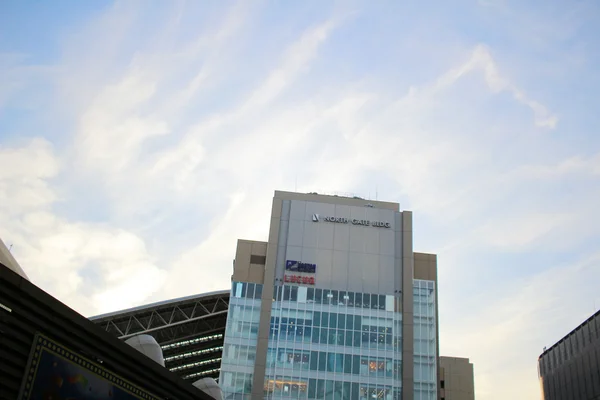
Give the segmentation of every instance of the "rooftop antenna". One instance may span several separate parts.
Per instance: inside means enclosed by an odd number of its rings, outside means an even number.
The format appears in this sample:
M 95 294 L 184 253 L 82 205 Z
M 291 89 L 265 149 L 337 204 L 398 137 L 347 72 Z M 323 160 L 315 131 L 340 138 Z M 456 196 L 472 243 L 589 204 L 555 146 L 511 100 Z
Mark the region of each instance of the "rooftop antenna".
M 11 252 L 13 245 L 14 244 L 10 244 L 9 249 L 8 247 L 9 252 Z

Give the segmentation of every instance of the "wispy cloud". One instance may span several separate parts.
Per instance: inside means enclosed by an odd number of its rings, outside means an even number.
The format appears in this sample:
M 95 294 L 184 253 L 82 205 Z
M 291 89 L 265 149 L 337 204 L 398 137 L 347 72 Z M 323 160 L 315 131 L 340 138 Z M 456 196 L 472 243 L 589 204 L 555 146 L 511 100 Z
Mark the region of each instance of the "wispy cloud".
M 498 93 L 504 91 L 508 91 L 516 101 L 528 107 L 533 111 L 535 119 L 535 124 L 540 127 L 555 128 L 558 121 L 558 117 L 549 113 L 545 106 L 527 97 L 525 93 L 508 79 L 502 76 L 488 48 L 482 45 L 478 45 L 473 51 L 468 61 L 456 68 L 449 71 L 439 78 L 430 90 L 441 90 L 448 86 L 452 85 L 462 77 L 467 74 L 477 71 L 483 74 L 485 82 L 490 90 L 494 93 Z

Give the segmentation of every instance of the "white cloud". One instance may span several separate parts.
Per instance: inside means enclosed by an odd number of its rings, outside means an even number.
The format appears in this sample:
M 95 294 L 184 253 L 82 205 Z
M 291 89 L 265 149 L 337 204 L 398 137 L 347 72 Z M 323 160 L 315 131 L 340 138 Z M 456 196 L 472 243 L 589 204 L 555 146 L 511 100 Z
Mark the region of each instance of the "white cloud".
M 273 126 L 256 119 L 257 114 L 262 114 L 269 109 L 271 102 L 287 87 L 299 78 L 300 74 L 306 70 L 315 56 L 319 46 L 327 37 L 329 33 L 335 26 L 334 20 L 328 20 L 322 24 L 308 30 L 295 42 L 288 47 L 279 63 L 238 108 L 230 112 L 214 115 L 193 125 L 178 146 L 165 152 L 156 162 L 156 166 L 153 171 L 163 171 L 166 167 L 175 172 L 177 188 L 194 187 L 193 180 L 198 176 L 193 172 L 202 165 L 215 161 L 220 167 L 230 168 L 234 165 L 244 165 L 248 157 L 257 158 L 253 161 L 274 163 L 274 160 L 254 156 L 246 149 L 255 148 L 269 149 L 274 144 L 273 135 L 279 136 L 284 142 L 290 139 L 295 143 L 303 138 L 301 131 L 296 139 L 290 132 L 294 130 L 295 117 L 305 112 L 304 118 L 314 117 L 314 107 L 292 112 L 284 110 L 284 115 L 278 118 L 269 116 L 264 118 L 278 125 Z M 225 133 L 229 129 L 244 129 L 245 135 L 235 135 L 235 140 L 222 142 L 226 147 L 220 146 L 213 150 L 213 156 L 208 159 L 202 156 L 204 152 L 203 141 L 211 141 L 214 136 Z M 235 173 L 242 173 L 249 170 L 241 168 Z M 280 147 L 275 154 L 284 154 Z M 253 130 L 254 126 L 260 129 Z M 270 146 L 265 148 L 260 145 Z M 278 128 L 277 132 L 272 128 Z M 220 163 L 229 164 L 224 166 Z
M 526 165 L 518 168 L 514 173 L 524 179 L 552 179 L 559 178 L 570 175 L 587 175 L 591 176 L 600 175 L 600 152 L 588 157 L 578 155 L 565 159 L 555 164 L 541 165 Z
M 131 306 L 146 298 L 159 288 L 164 272 L 154 265 L 142 240 L 130 232 L 98 224 L 68 221 L 53 213 L 53 206 L 61 199 L 50 181 L 57 178 L 60 165 L 51 145 L 43 139 L 35 138 L 19 147 L 0 147 L 0 234 L 13 248 L 13 253 L 24 268 L 32 281 L 82 313 L 87 314 L 110 310 L 125 305 Z
M 299 74 L 307 69 L 310 63 L 316 55 L 319 47 L 328 37 L 330 33 L 336 26 L 336 21 L 331 19 L 304 32 L 300 38 L 287 49 L 279 66 L 270 72 L 269 76 L 250 97 L 240 109 L 240 114 L 246 114 L 251 112 L 257 108 L 264 107 L 279 95 L 293 80 L 297 79 Z
M 488 47 L 480 44 L 475 47 L 468 61 L 456 68 L 449 71 L 440 77 L 432 87 L 427 89 L 434 92 L 441 90 L 456 83 L 462 77 L 474 71 L 481 71 L 488 87 L 493 93 L 498 93 L 503 91 L 507 91 L 512 94 L 513 98 L 520 103 L 530 108 L 533 112 L 536 126 L 554 129 L 558 122 L 558 117 L 550 113 L 543 105 L 536 101 L 531 99 L 518 87 L 507 78 L 502 75 Z
M 19 213 L 31 209 L 47 206 L 56 200 L 56 195 L 50 188 L 47 182 L 47 178 L 53 178 L 58 172 L 60 165 L 59 161 L 54 157 L 52 146 L 49 142 L 43 139 L 34 139 L 23 147 L 14 147 L 0 146 L 0 209 L 5 213 Z
M 479 238 L 482 243 L 508 251 L 517 252 L 534 243 L 552 230 L 558 228 L 564 231 L 564 226 L 574 218 L 574 215 L 567 213 L 550 214 L 532 213 L 526 213 L 528 214 L 516 216 L 507 216 L 501 220 L 494 218 L 492 222 L 481 226 L 475 233 L 473 239 Z

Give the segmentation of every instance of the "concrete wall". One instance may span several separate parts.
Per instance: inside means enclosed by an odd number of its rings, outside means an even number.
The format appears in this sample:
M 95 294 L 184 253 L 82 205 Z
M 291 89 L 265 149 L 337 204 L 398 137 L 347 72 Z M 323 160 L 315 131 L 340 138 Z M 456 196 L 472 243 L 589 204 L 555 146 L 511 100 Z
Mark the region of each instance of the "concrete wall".
M 315 287 L 369 293 L 375 293 L 393 295 L 400 287 L 395 287 L 394 273 L 395 265 L 395 238 L 401 235 L 401 229 L 395 229 L 395 211 L 387 209 L 322 203 L 313 201 L 295 200 L 284 200 L 279 230 L 279 248 L 276 264 L 276 282 L 284 277 L 286 260 L 296 260 L 318 265 L 315 276 Z M 364 226 L 351 221 L 373 221 L 388 223 L 389 227 Z M 348 219 L 347 223 L 327 222 L 326 217 L 334 217 Z
M 446 400 L 474 400 L 474 373 L 473 364 L 469 362 L 469 358 L 445 357 L 440 357 L 439 367 L 440 373 L 439 379 L 440 389 L 440 398 Z
M 437 257 L 435 254 L 421 253 L 414 252 L 414 279 L 437 281 Z
M 244 240 L 239 239 L 237 244 L 236 255 L 234 262 L 233 281 L 256 283 L 262 284 L 264 280 L 264 274 L 266 261 L 267 247 L 267 242 Z

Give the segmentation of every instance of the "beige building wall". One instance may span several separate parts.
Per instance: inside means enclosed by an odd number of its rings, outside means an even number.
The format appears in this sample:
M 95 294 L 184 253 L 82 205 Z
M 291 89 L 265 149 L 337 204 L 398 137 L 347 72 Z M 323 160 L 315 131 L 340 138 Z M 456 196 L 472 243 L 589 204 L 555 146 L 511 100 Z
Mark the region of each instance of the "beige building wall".
M 414 252 L 414 279 L 437 281 L 437 258 L 436 254 L 420 253 Z
M 236 281 L 263 284 L 266 260 L 267 248 L 267 242 L 246 240 L 239 239 L 237 244 L 236 257 L 234 260 L 234 269 L 232 279 Z
M 474 372 L 473 365 L 468 358 L 446 357 L 440 357 L 439 362 L 439 374 L 440 400 L 475 400 L 474 389 Z

